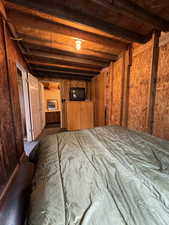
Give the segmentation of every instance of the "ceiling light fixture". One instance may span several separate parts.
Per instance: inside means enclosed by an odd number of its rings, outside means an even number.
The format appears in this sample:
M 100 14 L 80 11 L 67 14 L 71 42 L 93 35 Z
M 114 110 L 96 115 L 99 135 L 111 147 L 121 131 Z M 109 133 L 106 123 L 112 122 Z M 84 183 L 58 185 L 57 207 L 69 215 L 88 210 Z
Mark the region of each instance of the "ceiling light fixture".
M 76 49 L 78 50 L 82 49 L 81 48 L 82 41 L 78 39 L 75 41 L 76 47 Z

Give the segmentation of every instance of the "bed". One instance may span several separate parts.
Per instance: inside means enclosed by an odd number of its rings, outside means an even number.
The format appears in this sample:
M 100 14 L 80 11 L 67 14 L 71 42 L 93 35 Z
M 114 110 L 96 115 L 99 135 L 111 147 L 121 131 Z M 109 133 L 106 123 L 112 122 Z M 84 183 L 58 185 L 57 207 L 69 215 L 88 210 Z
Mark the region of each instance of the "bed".
M 133 131 L 116 126 L 108 126 L 72 132 L 65 132 L 49 136 L 42 140 L 38 154 L 38 160 L 37 167 L 33 183 L 33 188 L 31 196 L 30 207 L 29 225 L 165 225 L 169 224 L 169 142 L 140 132 Z

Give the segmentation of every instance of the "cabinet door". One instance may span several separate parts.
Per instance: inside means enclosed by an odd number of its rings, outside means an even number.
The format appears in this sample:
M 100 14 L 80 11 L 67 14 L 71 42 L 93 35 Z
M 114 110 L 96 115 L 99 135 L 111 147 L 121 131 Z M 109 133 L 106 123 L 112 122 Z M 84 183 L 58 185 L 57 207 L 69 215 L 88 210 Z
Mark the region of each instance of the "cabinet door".
M 70 130 L 80 130 L 80 104 L 79 102 L 71 101 L 72 102 L 68 102 L 66 103 L 67 107 L 66 112 L 67 110 L 67 129 Z
M 93 128 L 93 103 L 91 102 L 81 102 L 80 105 L 80 128 L 82 129 Z

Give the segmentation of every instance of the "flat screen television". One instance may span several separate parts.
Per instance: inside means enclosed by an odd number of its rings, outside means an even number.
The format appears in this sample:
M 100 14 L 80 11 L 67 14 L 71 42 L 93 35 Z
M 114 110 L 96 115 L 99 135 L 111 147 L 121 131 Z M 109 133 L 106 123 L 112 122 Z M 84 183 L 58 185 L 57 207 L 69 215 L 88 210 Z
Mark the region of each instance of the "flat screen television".
M 85 88 L 70 88 L 70 101 L 84 101 L 86 97 L 85 94 Z

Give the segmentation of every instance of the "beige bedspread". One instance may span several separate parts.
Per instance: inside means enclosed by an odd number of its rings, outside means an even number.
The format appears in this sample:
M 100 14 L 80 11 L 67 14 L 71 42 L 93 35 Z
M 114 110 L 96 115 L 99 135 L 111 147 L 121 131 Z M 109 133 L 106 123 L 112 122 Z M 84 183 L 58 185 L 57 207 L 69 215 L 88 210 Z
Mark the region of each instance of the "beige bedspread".
M 169 225 L 169 142 L 138 132 L 132 131 L 115 126 L 109 126 L 74 132 L 66 132 L 50 136 L 43 140 L 38 154 L 39 158 L 36 172 L 33 184 L 33 190 L 31 198 L 29 224 L 32 225 Z

